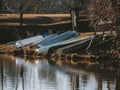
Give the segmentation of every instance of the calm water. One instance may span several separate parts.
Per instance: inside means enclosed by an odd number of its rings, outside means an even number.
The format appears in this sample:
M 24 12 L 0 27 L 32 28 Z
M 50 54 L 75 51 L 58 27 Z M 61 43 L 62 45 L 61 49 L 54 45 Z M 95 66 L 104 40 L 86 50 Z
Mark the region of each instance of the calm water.
M 76 67 L 74 66 L 76 65 L 63 64 L 60 62 L 56 63 L 59 65 L 53 65 L 49 63 L 46 59 L 42 60 L 26 60 L 22 58 L 5 55 L 0 55 L 0 90 L 120 90 L 120 80 L 119 73 L 116 73 L 119 71 L 119 67 L 115 65 L 112 65 L 116 67 L 110 67 L 103 65 L 105 64 L 90 66 L 92 65 L 80 65 Z

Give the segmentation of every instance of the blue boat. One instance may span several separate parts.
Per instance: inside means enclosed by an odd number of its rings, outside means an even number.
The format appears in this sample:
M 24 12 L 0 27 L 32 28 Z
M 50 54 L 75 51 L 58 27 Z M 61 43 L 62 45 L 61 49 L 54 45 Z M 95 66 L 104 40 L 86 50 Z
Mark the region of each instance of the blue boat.
M 78 34 L 76 31 L 68 31 L 64 33 L 63 33 L 52 38 L 38 45 L 38 47 L 43 47 L 57 43 L 71 38 Z
M 51 34 L 47 36 L 44 36 L 46 37 L 42 40 L 43 41 L 39 40 L 31 44 L 30 46 L 38 46 L 38 45 L 46 42 L 50 40 L 50 39 L 55 37 L 56 36 L 58 35 L 56 34 Z
M 38 47 L 40 47 L 38 46 L 47 42 L 53 38 L 57 36 L 57 34 L 51 34 L 46 37 L 45 38 L 43 41 L 37 43 Z

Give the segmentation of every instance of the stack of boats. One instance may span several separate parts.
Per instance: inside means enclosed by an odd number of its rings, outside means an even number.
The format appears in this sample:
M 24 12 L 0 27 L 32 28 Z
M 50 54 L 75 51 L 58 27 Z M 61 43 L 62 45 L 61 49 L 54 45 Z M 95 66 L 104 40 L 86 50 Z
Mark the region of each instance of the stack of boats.
M 44 52 L 50 53 L 55 52 L 53 53 L 58 53 L 62 52 L 66 53 L 81 52 L 78 50 L 84 50 L 89 48 L 89 46 L 93 46 L 91 44 L 95 45 L 93 44 L 100 42 L 100 40 L 104 39 L 102 38 L 103 37 L 98 35 L 96 36 L 88 36 L 81 38 L 80 38 L 79 34 L 75 31 L 68 31 L 66 32 L 65 32 L 61 34 L 57 35 L 58 34 L 54 34 L 46 35 L 48 34 L 42 35 L 40 35 L 24 39 L 16 41 L 15 46 L 17 48 L 23 48 L 27 46 L 36 46 L 36 47 L 35 51 L 39 53 L 46 53 Z

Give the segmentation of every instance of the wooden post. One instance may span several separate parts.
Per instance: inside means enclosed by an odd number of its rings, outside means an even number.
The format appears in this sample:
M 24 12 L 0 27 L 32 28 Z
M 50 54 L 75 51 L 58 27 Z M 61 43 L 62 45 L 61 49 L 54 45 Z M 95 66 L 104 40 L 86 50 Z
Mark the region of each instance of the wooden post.
M 74 7 L 72 8 L 70 13 L 71 13 L 72 22 L 72 26 L 73 30 L 78 31 L 77 25 L 79 21 L 78 18 L 79 20 L 79 14 L 80 8 L 78 7 Z
M 73 31 L 76 30 L 76 18 L 75 11 L 73 10 L 71 10 L 71 14 L 72 22 L 72 27 Z
M 20 5 L 20 9 L 19 7 L 20 13 L 20 19 L 19 17 L 20 23 L 20 32 L 22 30 L 23 24 L 23 4 L 21 0 Z

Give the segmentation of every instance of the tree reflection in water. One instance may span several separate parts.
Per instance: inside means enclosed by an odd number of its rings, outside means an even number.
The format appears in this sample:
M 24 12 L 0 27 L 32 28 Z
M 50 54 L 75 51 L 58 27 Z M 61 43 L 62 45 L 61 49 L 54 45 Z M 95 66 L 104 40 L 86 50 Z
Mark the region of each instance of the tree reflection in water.
M 4 79 L 3 74 L 3 61 L 0 62 L 0 66 L 1 70 L 0 68 L 1 74 L 1 82 L 2 86 L 1 84 L 1 90 L 3 90 L 3 77 Z
M 108 62 L 95 65 L 89 65 L 80 63 L 78 64 L 67 63 L 63 60 L 51 60 L 47 61 L 46 59 L 38 60 L 40 59 L 34 60 L 27 60 L 29 59 L 23 60 L 25 59 L 15 57 L 12 61 L 12 58 L 9 56 L 1 56 L 0 54 L 0 89 L 3 90 L 91 90 L 120 90 L 120 81 L 119 76 L 120 72 L 119 67 L 119 63 L 114 63 L 112 62 L 108 64 Z M 9 86 L 8 84 L 9 82 Z

